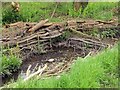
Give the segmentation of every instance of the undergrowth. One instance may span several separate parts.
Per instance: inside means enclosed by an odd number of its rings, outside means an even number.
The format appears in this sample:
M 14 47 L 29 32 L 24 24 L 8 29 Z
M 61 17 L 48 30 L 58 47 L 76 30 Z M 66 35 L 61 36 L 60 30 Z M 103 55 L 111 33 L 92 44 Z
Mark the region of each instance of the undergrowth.
M 0 68 L 1 66 L 0 70 L 0 74 L 3 76 L 7 75 L 11 75 L 11 74 L 19 69 L 22 63 L 22 61 L 19 57 L 18 52 L 16 56 L 15 52 L 8 48 L 9 49 L 5 49 L 1 48 L 0 53 L 1 57 L 0 58 L 1 59 L 0 62 Z M 19 50 L 17 49 L 16 49 L 17 51 Z
M 6 75 L 11 75 L 13 71 L 14 73 L 16 71 L 20 68 L 21 62 L 21 60 L 17 57 L 13 55 L 8 56 L 4 55 L 2 55 L 2 59 L 1 64 L 2 62 L 1 66 L 2 64 L 1 68 L 2 67 L 0 72 L 3 76 Z
M 51 77 L 47 79 L 39 79 L 39 80 L 35 77 L 30 80 L 26 82 L 22 82 L 24 81 L 20 79 L 15 83 L 10 85 L 9 84 L 10 88 L 36 88 L 34 87 L 39 88 L 96 88 L 100 87 L 102 88 L 109 87 L 114 88 L 118 88 L 118 47 L 120 47 L 120 46 L 115 46 L 114 48 L 110 49 L 106 49 L 106 50 L 101 52 L 95 56 L 89 56 L 85 58 L 78 58 L 71 67 L 71 70 L 67 73 L 62 73 L 59 78 L 57 77 Z
M 16 12 L 12 11 L 12 8 L 11 10 L 9 3 L 8 5 L 4 5 L 2 11 L 2 18 L 3 16 L 2 20 L 3 24 L 8 23 L 16 22 L 18 21 L 33 22 L 37 22 L 41 20 L 42 19 L 46 19 L 46 18 L 50 19 L 50 21 L 56 22 L 64 20 L 66 20 L 66 16 L 68 18 L 74 18 L 78 17 L 83 18 L 99 19 L 104 20 L 109 20 L 113 18 L 115 16 L 113 11 L 116 7 L 117 9 L 118 4 L 115 2 L 90 2 L 86 8 L 85 9 L 83 13 L 81 15 L 81 8 L 78 12 L 74 11 L 73 4 L 72 2 L 67 2 L 69 3 L 65 2 L 63 4 L 63 2 L 59 5 L 58 6 L 55 13 L 54 14 L 53 18 L 51 20 L 50 18 L 56 6 L 56 3 L 54 2 L 20 2 L 20 12 Z

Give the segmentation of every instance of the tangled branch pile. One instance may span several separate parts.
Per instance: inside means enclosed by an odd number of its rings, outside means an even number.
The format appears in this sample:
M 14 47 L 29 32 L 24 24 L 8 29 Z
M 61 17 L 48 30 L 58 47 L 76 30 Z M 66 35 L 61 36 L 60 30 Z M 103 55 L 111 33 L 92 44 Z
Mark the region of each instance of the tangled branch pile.
M 38 23 L 34 22 L 35 23 L 23 22 L 19 22 L 11 24 L 6 25 L 3 30 L 2 35 L 3 35 L 1 40 L 0 41 L 2 42 L 3 46 L 6 46 L 13 47 L 18 45 L 21 49 L 22 48 L 27 46 L 31 46 L 39 43 L 43 43 L 46 42 L 45 44 L 48 44 L 47 40 L 48 41 L 53 38 L 60 36 L 64 31 L 69 30 L 78 34 L 79 34 L 80 37 L 90 38 L 94 38 L 93 37 L 88 35 L 84 33 L 81 32 L 85 31 L 83 32 L 87 31 L 85 32 L 92 30 L 94 28 L 98 28 L 98 30 L 108 30 L 110 28 L 114 29 L 117 28 L 116 30 L 118 30 L 119 27 L 117 27 L 117 23 L 116 23 L 113 21 L 92 21 L 94 20 L 90 21 L 91 20 L 85 21 L 75 21 L 77 20 L 68 21 L 64 23 L 48 23 L 48 19 L 45 20 L 43 20 Z

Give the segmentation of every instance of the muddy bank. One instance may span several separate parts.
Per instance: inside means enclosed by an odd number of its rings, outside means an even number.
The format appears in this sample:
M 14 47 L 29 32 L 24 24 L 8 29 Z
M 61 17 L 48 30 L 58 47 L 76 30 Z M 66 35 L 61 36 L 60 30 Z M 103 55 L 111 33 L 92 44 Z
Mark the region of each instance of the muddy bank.
M 21 64 L 20 71 L 19 69 L 16 73 L 15 71 L 11 77 L 7 76 L 3 77 L 3 83 L 4 83 L 8 82 L 11 78 L 15 80 L 17 80 L 18 76 L 22 77 L 23 79 L 26 78 L 26 72 L 29 66 L 31 65 L 30 72 L 31 70 L 31 74 L 37 71 L 37 69 L 39 66 L 43 67 L 46 63 L 48 66 L 48 68 L 43 72 L 43 76 L 45 75 L 49 76 L 54 75 L 59 75 L 61 73 L 70 69 L 70 65 L 78 58 L 76 57 L 81 57 L 83 58 L 90 53 L 94 54 L 101 50 L 105 49 L 107 46 L 108 48 L 107 44 L 102 43 L 102 42 L 90 40 L 91 39 L 79 38 L 75 38 L 71 37 L 73 38 L 67 38 L 69 39 L 59 42 L 55 42 L 51 44 L 53 46 L 48 45 L 45 52 L 41 53 L 38 51 L 34 51 L 28 50 L 28 51 L 24 49 L 22 52 L 23 53 L 24 53 L 22 65 Z M 54 68 L 58 66 L 59 64 L 59 67 L 54 70 Z M 52 70 L 53 70 L 53 72 L 49 72 Z

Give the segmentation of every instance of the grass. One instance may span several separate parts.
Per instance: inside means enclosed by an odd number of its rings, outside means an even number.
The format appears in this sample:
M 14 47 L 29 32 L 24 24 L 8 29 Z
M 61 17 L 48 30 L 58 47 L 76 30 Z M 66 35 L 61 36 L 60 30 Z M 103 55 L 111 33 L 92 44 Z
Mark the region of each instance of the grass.
M 51 16 L 53 11 L 54 11 L 54 9 L 56 5 L 56 3 L 54 2 L 20 2 L 20 12 L 15 12 L 11 10 L 10 5 L 8 5 L 4 6 L 2 12 L 3 19 L 2 20 L 3 24 L 8 23 L 10 23 L 18 21 L 33 22 L 37 22 L 41 20 L 41 19 L 45 19 L 48 18 L 49 20 Z M 99 19 L 104 20 L 109 20 L 113 18 L 115 16 L 113 11 L 111 11 L 115 8 L 117 8 L 118 4 L 114 2 L 115 3 L 111 2 L 99 2 L 89 3 L 87 7 L 83 13 L 82 15 L 81 13 L 81 9 L 77 12 L 74 11 L 73 4 L 74 3 L 71 2 L 67 3 L 61 3 L 56 10 L 56 11 L 53 17 L 50 21 L 57 22 L 64 20 L 65 19 L 66 20 L 65 16 L 66 17 L 69 18 L 74 18 L 78 17 L 83 18 Z
M 26 82 L 24 82 L 20 79 L 15 83 L 10 85 L 9 87 L 12 88 L 36 88 L 34 87 L 39 88 L 101 88 L 99 87 L 106 88 L 110 87 L 113 88 L 118 88 L 118 47 L 120 47 L 120 45 L 118 45 L 111 49 L 107 49 L 101 52 L 95 56 L 89 56 L 86 58 L 78 58 L 71 67 L 71 71 L 70 69 L 69 73 L 62 73 L 60 78 L 55 77 L 51 77 L 47 79 L 43 80 L 44 79 L 39 79 L 39 80 L 35 77 L 30 80 Z
M 17 71 L 19 69 L 22 62 L 20 58 L 16 55 L 12 53 L 8 55 L 6 54 L 4 54 L 0 52 L 1 57 L 0 58 L 1 58 L 0 63 L 1 69 L 0 70 L 0 74 L 2 74 L 2 76 L 9 75 L 11 75 L 13 71 L 14 72 Z
M 19 78 L 17 82 L 11 84 L 9 87 L 14 88 L 12 87 L 21 88 L 36 88 L 34 87 L 41 88 L 87 88 L 106 87 L 118 87 L 118 49 L 120 46 L 120 45 L 118 45 L 111 49 L 108 49 L 100 53 L 94 57 L 92 56 L 90 56 L 84 59 L 82 58 L 78 58 L 71 67 L 71 69 L 69 73 L 62 73 L 60 78 L 52 77 L 49 78 L 44 80 L 42 79 L 33 78 L 27 82 L 22 82 L 24 81 L 20 79 Z M 93 3 L 89 3 L 83 14 L 80 13 L 81 9 L 77 12 L 75 12 L 73 8 L 72 3 L 61 3 L 58 7 L 53 18 L 49 21 L 55 22 L 59 22 L 65 20 L 67 20 L 67 18 L 74 18 L 78 17 L 80 20 L 80 18 L 89 19 L 95 19 L 108 20 L 112 19 L 115 15 L 115 14 L 112 10 L 117 7 L 118 4 L 117 3 L 109 2 L 103 2 L 105 3 L 100 2 L 97 2 Z M 7 23 L 11 23 L 19 21 L 30 22 L 37 22 L 41 20 L 42 19 L 46 19 L 46 18 L 50 19 L 51 16 L 56 4 L 52 2 L 47 3 L 41 2 L 20 2 L 20 12 L 16 12 L 12 11 L 9 5 L 3 7 L 2 14 L 2 22 L 3 24 Z M 9 74 L 11 68 L 13 70 L 19 68 L 21 61 L 19 61 L 19 58 L 14 55 L 10 56 L 7 56 L 3 55 L 1 60 L 2 66 L 1 73 L 5 74 Z M 64 37 L 68 36 L 67 33 L 66 33 Z M 64 38 L 59 38 L 62 39 Z
M 97 2 L 93 3 L 89 3 L 88 7 L 86 9 L 83 14 L 83 17 L 86 18 L 100 19 L 103 20 L 109 20 L 113 18 L 114 14 L 113 10 L 112 12 L 113 9 L 118 7 L 118 4 L 114 2 L 110 3 L 112 2 Z

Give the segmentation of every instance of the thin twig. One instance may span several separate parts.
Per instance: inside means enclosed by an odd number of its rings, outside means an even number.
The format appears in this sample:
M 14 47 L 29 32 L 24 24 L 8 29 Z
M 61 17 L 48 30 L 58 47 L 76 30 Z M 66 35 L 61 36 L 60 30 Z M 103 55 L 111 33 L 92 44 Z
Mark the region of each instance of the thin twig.
M 52 19 L 58 6 L 58 5 L 57 3 L 52 14 L 50 18 L 51 19 Z

